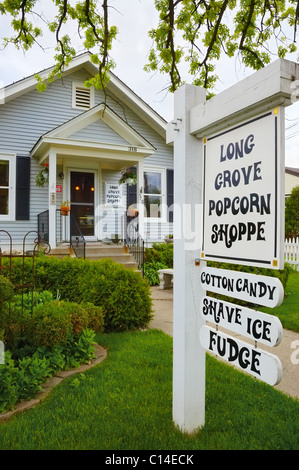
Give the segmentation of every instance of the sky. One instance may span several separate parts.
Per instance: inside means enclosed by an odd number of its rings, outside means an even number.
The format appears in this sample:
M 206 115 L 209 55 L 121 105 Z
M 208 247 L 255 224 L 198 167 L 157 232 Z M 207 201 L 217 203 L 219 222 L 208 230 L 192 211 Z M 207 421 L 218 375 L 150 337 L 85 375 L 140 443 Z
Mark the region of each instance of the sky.
M 116 63 L 116 67 L 113 71 L 118 77 L 165 119 L 169 121 L 173 119 L 173 94 L 167 92 L 168 77 L 159 73 L 145 72 L 144 67 L 147 61 L 148 54 L 152 45 L 152 41 L 148 36 L 147 31 L 158 23 L 158 15 L 155 9 L 153 0 L 110 0 L 110 24 L 116 24 L 120 29 L 111 54 Z M 16 50 L 13 46 L 9 46 L 5 49 L 0 50 L 0 86 L 7 85 L 33 74 L 53 65 L 54 45 L 50 40 L 50 35 L 45 34 L 41 41 L 43 49 L 37 45 L 31 50 L 25 53 L 21 50 Z M 299 168 L 299 102 L 286 108 L 286 166 Z M 246 69 L 239 63 L 238 59 L 223 59 L 219 64 L 218 72 L 221 79 L 214 90 L 215 93 L 219 93 L 254 72 Z M 6 18 L 0 15 L 0 38 L 10 34 L 10 28 Z M 49 0 L 40 0 L 42 11 L 47 15 L 54 12 L 54 7 Z M 76 43 L 77 33 L 75 29 L 67 31 Z M 184 78 L 187 83 L 191 83 L 191 79 L 186 72 Z M 286 57 L 291 60 L 296 61 L 296 56 Z

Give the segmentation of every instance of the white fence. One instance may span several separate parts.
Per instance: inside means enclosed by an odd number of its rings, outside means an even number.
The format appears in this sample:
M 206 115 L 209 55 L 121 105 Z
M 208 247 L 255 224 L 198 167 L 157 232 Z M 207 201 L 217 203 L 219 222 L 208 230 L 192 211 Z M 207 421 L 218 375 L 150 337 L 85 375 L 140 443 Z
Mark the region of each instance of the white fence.
M 285 241 L 284 250 L 284 260 L 294 268 L 294 269 L 299 271 L 299 237 L 295 238 L 297 239 L 288 239 Z

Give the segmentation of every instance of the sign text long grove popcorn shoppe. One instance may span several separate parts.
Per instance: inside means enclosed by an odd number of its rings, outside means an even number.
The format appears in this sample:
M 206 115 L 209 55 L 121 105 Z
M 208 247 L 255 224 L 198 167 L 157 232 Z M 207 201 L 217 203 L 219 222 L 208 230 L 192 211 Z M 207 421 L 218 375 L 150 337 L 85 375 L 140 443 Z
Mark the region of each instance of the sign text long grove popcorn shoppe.
M 281 209 L 283 203 L 281 187 L 283 183 L 281 167 L 280 146 L 280 118 L 279 107 L 273 111 L 269 112 L 224 131 L 216 135 L 211 136 L 204 140 L 204 166 L 203 235 L 202 258 L 208 260 L 213 260 L 245 265 L 266 267 L 277 269 L 283 268 L 283 263 Z

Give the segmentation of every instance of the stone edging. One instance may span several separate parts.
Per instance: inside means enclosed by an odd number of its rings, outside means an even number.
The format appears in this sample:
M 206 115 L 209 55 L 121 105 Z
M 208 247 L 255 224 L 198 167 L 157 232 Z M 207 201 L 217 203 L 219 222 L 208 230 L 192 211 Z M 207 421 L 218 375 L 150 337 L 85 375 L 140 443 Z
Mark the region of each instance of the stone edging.
M 41 385 L 43 390 L 39 391 L 33 399 L 21 402 L 15 405 L 14 409 L 0 415 L 0 422 L 9 420 L 13 415 L 20 413 L 25 410 L 33 407 L 37 405 L 47 396 L 54 386 L 58 385 L 66 378 L 78 373 L 82 373 L 100 363 L 107 357 L 107 350 L 100 345 L 96 345 L 95 351 L 96 359 L 91 360 L 89 364 L 82 364 L 79 368 L 68 370 L 62 371 L 48 379 L 48 381 Z

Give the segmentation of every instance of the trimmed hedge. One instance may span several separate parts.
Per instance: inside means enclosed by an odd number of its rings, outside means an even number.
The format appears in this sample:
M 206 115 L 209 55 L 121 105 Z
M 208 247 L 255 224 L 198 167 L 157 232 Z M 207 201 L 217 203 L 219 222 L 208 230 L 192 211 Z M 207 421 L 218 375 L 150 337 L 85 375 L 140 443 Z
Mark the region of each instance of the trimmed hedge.
M 104 319 L 104 325 L 105 331 L 121 331 L 147 327 L 152 317 L 152 303 L 150 295 L 150 286 L 140 275 L 109 259 L 92 261 L 74 258 L 68 258 L 60 259 L 41 256 L 36 258 L 34 282 L 36 291 L 49 290 L 56 299 L 57 294 L 61 299 L 77 303 L 84 303 L 88 302 L 102 308 Z M 12 277 L 13 284 L 19 284 L 22 277 L 22 260 L 17 258 L 13 260 Z M 25 259 L 25 265 L 24 282 L 31 280 L 32 261 Z M 5 264 L 5 257 L 2 262 Z

